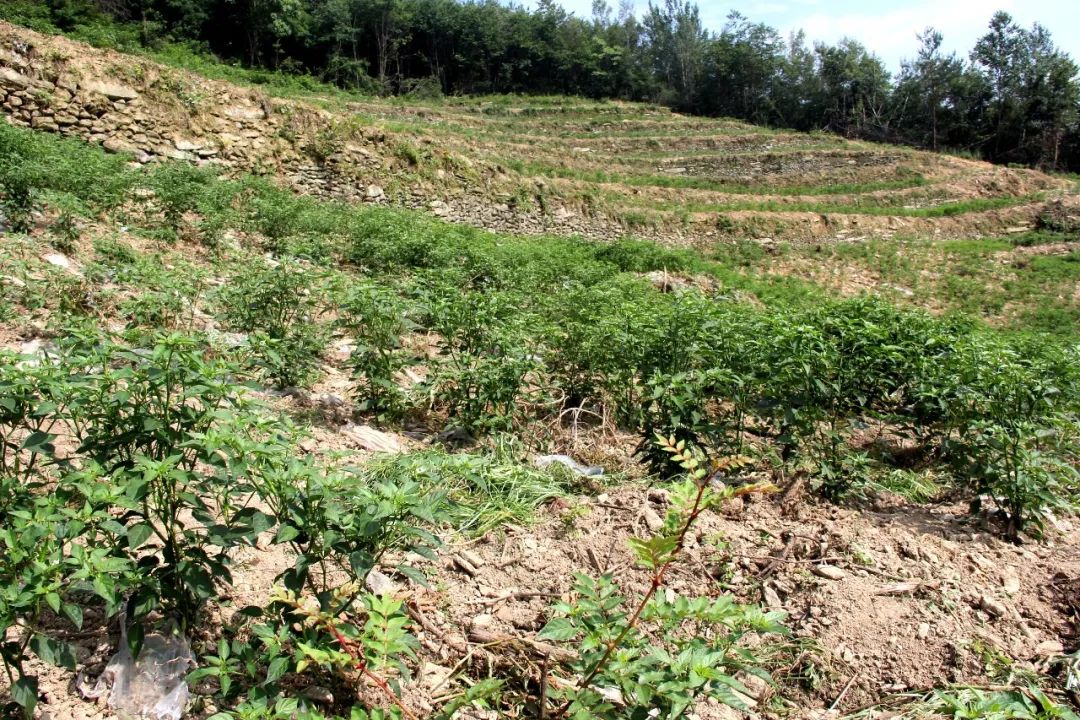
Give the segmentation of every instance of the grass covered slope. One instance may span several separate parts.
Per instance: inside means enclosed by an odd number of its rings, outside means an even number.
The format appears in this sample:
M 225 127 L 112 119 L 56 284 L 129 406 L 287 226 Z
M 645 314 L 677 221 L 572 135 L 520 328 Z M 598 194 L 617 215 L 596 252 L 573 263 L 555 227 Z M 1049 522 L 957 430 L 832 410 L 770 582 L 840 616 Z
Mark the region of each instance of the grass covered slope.
M 996 234 L 1010 228 L 1035 228 L 1046 201 L 1071 194 L 1073 183 L 1039 173 L 824 135 L 765 130 L 741 122 L 685 117 L 655 106 L 565 98 L 471 98 L 389 100 L 314 94 L 304 99 L 273 97 L 274 87 L 207 80 L 203 64 L 190 64 L 193 73 L 143 57 L 95 50 L 81 44 L 5 24 L 0 27 L 0 41 L 8 50 L 5 76 L 5 92 L 18 98 L 3 107 L 19 123 L 49 128 L 150 157 L 183 157 L 240 171 L 275 174 L 302 192 L 427 209 L 449 219 L 508 232 L 580 234 L 609 241 L 629 231 L 664 242 L 703 246 L 728 237 L 812 240 L 865 235 L 943 234 L 949 236 Z M 115 104 L 92 102 L 101 83 L 126 87 L 135 97 Z

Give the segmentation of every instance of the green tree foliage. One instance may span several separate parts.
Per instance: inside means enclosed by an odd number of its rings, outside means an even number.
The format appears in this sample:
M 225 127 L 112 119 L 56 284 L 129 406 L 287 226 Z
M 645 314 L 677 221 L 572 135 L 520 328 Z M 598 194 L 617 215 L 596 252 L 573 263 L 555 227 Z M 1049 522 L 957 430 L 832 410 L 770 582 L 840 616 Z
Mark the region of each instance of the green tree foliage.
M 991 21 L 989 31 L 977 42 L 972 54 L 972 62 L 989 86 L 990 96 L 987 108 L 987 119 L 992 129 L 992 141 L 985 149 L 991 158 L 1003 161 L 1029 162 L 1042 165 L 1058 163 L 1063 137 L 1070 127 L 1075 131 L 1080 88 L 1076 81 L 1078 68 L 1070 58 L 1055 47 L 1046 28 L 1037 24 L 1029 30 L 1019 27 L 1008 13 L 998 12 Z

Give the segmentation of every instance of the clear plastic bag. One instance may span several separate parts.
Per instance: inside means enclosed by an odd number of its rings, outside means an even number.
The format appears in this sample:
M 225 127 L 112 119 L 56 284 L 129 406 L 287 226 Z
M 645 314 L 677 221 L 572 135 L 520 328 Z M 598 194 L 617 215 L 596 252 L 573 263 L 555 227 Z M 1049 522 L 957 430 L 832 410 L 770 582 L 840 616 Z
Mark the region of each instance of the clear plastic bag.
M 604 474 L 604 468 L 596 466 L 586 466 L 579 463 L 570 457 L 565 455 L 545 455 L 534 458 L 534 464 L 540 468 L 544 468 L 554 463 L 558 463 L 563 465 L 575 473 L 582 476 L 600 476 Z
M 108 704 L 122 720 L 181 720 L 187 705 L 190 693 L 185 676 L 197 665 L 187 639 L 177 632 L 155 633 L 146 636 L 137 659 L 133 658 L 128 646 L 125 622 L 121 619 L 121 646 L 109 661 L 93 688 L 79 688 L 85 697 L 94 699 L 106 696 Z

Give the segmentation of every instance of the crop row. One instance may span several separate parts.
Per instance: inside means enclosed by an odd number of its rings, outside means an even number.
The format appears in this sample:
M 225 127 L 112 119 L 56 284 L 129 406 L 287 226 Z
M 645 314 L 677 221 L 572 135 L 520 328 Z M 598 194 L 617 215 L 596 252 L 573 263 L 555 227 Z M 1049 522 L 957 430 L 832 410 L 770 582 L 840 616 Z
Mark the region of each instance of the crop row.
M 118 237 L 99 237 L 81 276 L 68 275 L 51 294 L 24 280 L 4 285 L 0 315 L 13 322 L 19 309 L 47 308 L 57 349 L 41 357 L 0 356 L 0 541 L 4 549 L 0 621 L 13 640 L 1 646 L 15 702 L 32 708 L 37 686 L 24 667 L 27 654 L 72 667 L 72 651 L 42 622 L 50 613 L 80 627 L 89 607 L 104 620 L 125 610 L 136 646 L 142 619 L 165 616 L 192 630 L 218 595 L 228 590 L 234 553 L 266 536 L 292 550 L 281 596 L 239 613 L 253 621 L 205 660 L 224 697 L 244 696 L 253 717 L 292 717 L 287 684 L 310 668 L 331 675 L 366 670 L 378 677 L 403 677 L 414 643 L 400 605 L 362 590 L 371 568 L 406 549 L 429 552 L 438 526 L 476 522 L 411 468 L 385 477 L 295 458 L 289 424 L 249 405 L 242 382 L 286 388 L 316 382 L 334 337 L 347 341 L 356 415 L 387 425 L 408 422 L 482 439 L 510 432 L 534 448 L 557 442 L 570 422 L 614 425 L 640 435 L 639 456 L 661 475 L 676 450 L 685 470 L 702 473 L 696 446 L 740 469 L 748 462 L 779 477 L 802 477 L 827 499 L 862 492 L 878 470 L 913 464 L 945 473 L 974 507 L 995 506 L 1009 534 L 1042 531 L 1052 510 L 1073 505 L 1076 484 L 1080 359 L 1075 345 L 1042 336 L 998 333 L 970 320 L 902 310 L 872 296 L 834 302 L 795 287 L 760 287 L 764 305 L 710 283 L 666 293 L 651 282 L 676 269 L 716 281 L 718 269 L 695 255 L 630 240 L 604 245 L 560 237 L 524 240 L 448 225 L 410 213 L 321 202 L 292 195 L 259 178 L 229 179 L 178 163 L 140 170 L 81 145 L 0 126 L 0 185 L 5 221 L 17 230 L 42 231 L 70 251 L 82 251 L 81 225 L 105 218 L 125 224 L 138 241 L 205 254 L 216 278 L 169 270 Z M 624 693 L 643 698 L 657 685 L 674 688 L 670 697 L 648 698 L 678 715 L 705 686 L 683 685 L 706 655 L 715 694 L 730 686 L 735 641 L 744 633 L 779 629 L 755 608 L 681 600 L 642 612 L 661 629 L 719 620 L 732 629 L 720 647 L 687 637 L 687 664 L 670 664 L 658 683 L 634 681 L 654 649 L 632 626 L 607 627 L 593 640 L 596 658 L 577 674 L 599 673 L 617 638 L 637 637 L 641 665 L 627 664 Z M 665 527 L 685 529 L 702 507 L 708 476 L 674 494 L 686 500 Z M 661 577 L 678 546 L 679 532 L 636 548 Z M 611 579 L 579 580 L 578 593 L 599 608 L 612 601 Z M 114 307 L 96 302 L 105 283 L 137 291 Z M 191 324 L 197 309 L 234 334 L 231 340 Z M 568 620 L 548 633 L 572 643 L 583 630 Z M 120 337 L 100 329 L 103 314 L 126 321 Z M 587 619 L 589 610 L 565 606 L 557 614 Z

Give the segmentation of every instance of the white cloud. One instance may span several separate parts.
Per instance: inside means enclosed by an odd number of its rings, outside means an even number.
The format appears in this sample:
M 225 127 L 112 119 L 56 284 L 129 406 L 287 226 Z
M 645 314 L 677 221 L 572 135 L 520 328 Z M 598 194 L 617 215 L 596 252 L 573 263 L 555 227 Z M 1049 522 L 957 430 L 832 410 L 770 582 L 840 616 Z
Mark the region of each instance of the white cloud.
M 975 8 L 969 0 L 934 0 L 912 3 L 886 11 L 870 11 L 837 14 L 818 11 L 795 20 L 786 30 L 804 29 L 809 40 L 819 40 L 832 43 L 844 37 L 854 38 L 882 58 L 891 69 L 898 69 L 901 58 L 914 56 L 918 46 L 917 34 L 930 25 L 943 33 L 945 47 L 964 55 L 984 32 L 994 11 L 985 6 Z M 997 0 L 995 10 L 1015 11 L 1016 0 Z

